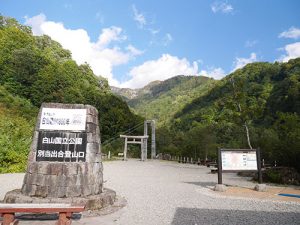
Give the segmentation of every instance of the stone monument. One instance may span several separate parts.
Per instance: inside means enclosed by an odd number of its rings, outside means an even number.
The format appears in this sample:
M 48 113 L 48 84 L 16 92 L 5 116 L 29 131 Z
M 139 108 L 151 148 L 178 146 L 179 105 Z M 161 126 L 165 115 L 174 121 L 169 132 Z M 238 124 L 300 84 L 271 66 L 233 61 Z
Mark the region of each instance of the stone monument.
M 28 159 L 28 164 L 26 174 L 24 178 L 22 189 L 13 191 L 7 193 L 4 201 L 9 203 L 16 202 L 55 202 L 82 203 L 86 204 L 86 209 L 99 209 L 108 204 L 112 204 L 115 197 L 115 192 L 108 189 L 103 189 L 103 170 L 101 157 L 100 140 L 100 132 L 98 122 L 98 114 L 97 109 L 89 105 L 75 104 L 47 103 L 43 103 L 40 109 L 34 133 L 31 147 Z

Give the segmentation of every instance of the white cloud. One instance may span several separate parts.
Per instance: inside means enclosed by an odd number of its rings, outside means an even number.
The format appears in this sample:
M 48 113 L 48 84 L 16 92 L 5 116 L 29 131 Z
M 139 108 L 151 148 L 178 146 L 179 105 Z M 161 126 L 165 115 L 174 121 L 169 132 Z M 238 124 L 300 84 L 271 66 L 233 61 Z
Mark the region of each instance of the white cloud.
M 36 16 L 35 16 L 31 18 L 30 18 L 27 16 L 25 16 L 25 23 L 26 25 L 30 25 L 32 27 L 32 31 L 34 35 L 43 35 L 43 31 L 41 27 L 43 23 L 47 22 L 46 21 L 46 16 L 44 14 L 40 14 Z
M 98 11 L 95 16 L 95 19 L 99 22 L 101 23 L 99 24 L 104 24 L 104 15 L 99 11 Z
M 134 15 L 134 20 L 137 21 L 140 28 L 143 28 L 147 23 L 145 16 L 141 13 L 139 13 L 135 5 L 132 5 L 132 7 Z
M 149 30 L 151 34 L 155 36 L 155 35 L 159 33 L 161 31 L 158 29 L 154 29 L 150 28 L 147 30 Z
M 289 44 L 284 47 L 284 49 L 286 52 L 286 54 L 281 56 L 279 60 L 278 61 L 286 62 L 291 59 L 295 58 L 300 57 L 300 42 L 296 42 L 296 43 Z
M 143 54 L 144 52 L 138 49 L 131 45 L 128 45 L 126 49 L 130 52 L 131 52 L 132 56 L 137 56 Z
M 292 27 L 287 31 L 283 31 L 285 32 L 280 33 L 278 37 L 281 38 L 289 38 L 296 39 L 300 38 L 300 29 L 298 28 Z
M 225 71 L 221 68 L 210 68 L 207 70 L 201 70 L 199 74 L 200 75 L 216 79 L 217 80 L 219 80 L 226 76 L 226 75 Z
M 122 30 L 122 29 L 118 27 L 113 26 L 109 28 L 106 28 L 102 29 L 102 33 L 100 35 L 98 39 L 98 40 L 97 44 L 99 48 L 106 47 L 113 41 L 122 41 L 127 39 L 127 37 L 125 35 L 121 36 Z
M 171 34 L 167 33 L 163 39 L 162 42 L 164 46 L 166 46 L 170 44 L 171 41 L 172 43 L 173 39 L 173 38 Z
M 229 14 L 227 13 L 232 13 L 234 9 L 233 10 L 233 6 L 225 2 L 221 2 L 217 1 L 218 2 L 214 2 L 211 6 L 211 10 L 215 13 L 221 12 L 222 13 Z
M 233 65 L 234 69 L 232 70 L 235 71 L 237 69 L 241 68 L 250 63 L 256 62 L 257 61 L 257 57 L 255 53 L 251 53 L 249 58 L 239 58 L 237 57 L 234 62 Z
M 168 54 L 164 54 L 158 59 L 144 62 L 142 65 L 132 68 L 128 75 L 132 76 L 130 80 L 121 84 L 122 87 L 133 88 L 140 88 L 146 85 L 150 82 L 157 80 L 164 80 L 172 77 L 176 75 L 193 75 L 198 74 L 198 66 L 197 62 L 190 63 L 186 58 L 179 59 L 179 58 Z
M 245 47 L 250 48 L 255 46 L 258 42 L 257 40 L 247 40 L 245 44 Z
M 119 86 L 119 82 L 115 79 L 112 72 L 114 66 L 125 64 L 136 55 L 142 54 L 142 52 L 130 44 L 126 49 L 122 49 L 116 46 L 112 47 L 108 47 L 112 43 L 126 40 L 126 36 L 122 34 L 122 29 L 118 27 L 111 27 L 103 29 L 97 41 L 98 42 L 92 42 L 87 32 L 83 29 L 78 29 L 74 30 L 65 28 L 63 24 L 46 20 L 46 16 L 44 14 L 40 14 L 31 18 L 26 18 L 26 24 L 32 26 L 33 35 L 41 35 L 45 34 L 49 36 L 54 40 L 58 41 L 62 46 L 72 52 L 72 57 L 79 65 L 86 62 L 89 63 L 95 74 L 100 75 L 107 78 L 110 84 L 110 85 Z

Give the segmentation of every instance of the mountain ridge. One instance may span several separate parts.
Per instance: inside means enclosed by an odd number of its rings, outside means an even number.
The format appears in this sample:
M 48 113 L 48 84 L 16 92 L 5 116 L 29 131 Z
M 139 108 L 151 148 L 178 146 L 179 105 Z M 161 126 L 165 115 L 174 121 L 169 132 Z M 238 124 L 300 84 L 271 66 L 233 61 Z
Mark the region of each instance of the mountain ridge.
M 112 92 L 120 95 L 128 104 L 133 111 L 138 114 L 143 116 L 148 119 L 154 119 L 158 121 L 158 127 L 170 120 L 176 111 L 180 110 L 185 104 L 191 101 L 194 97 L 198 97 L 200 95 L 211 85 L 216 81 L 211 78 L 200 76 L 192 76 L 178 75 L 163 81 L 155 81 L 150 83 L 144 87 L 136 90 L 129 89 L 117 90 L 118 92 L 112 87 Z M 133 91 L 135 95 L 134 97 L 130 98 L 127 95 L 129 91 Z

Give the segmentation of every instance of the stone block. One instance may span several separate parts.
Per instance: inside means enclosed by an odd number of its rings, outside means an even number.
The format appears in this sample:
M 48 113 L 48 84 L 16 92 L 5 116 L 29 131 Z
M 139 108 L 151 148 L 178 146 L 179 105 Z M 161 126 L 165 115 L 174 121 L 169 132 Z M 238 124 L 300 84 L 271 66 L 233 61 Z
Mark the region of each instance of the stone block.
M 51 168 L 49 164 L 50 163 L 40 162 L 38 163 L 36 163 L 38 168 L 37 169 L 37 173 L 40 174 L 51 174 Z
M 74 104 L 70 105 L 72 107 L 70 108 L 79 109 L 83 109 L 86 107 L 82 104 Z
M 95 142 L 95 135 L 94 134 L 90 132 L 91 133 L 87 133 L 87 143 L 91 143 Z
M 97 109 L 91 106 L 86 105 L 87 107 L 87 114 L 90 115 L 98 116 L 98 112 Z
M 36 195 L 37 185 L 33 185 L 35 184 L 31 185 L 28 185 L 28 195 L 31 196 L 35 196 Z
M 224 184 L 216 184 L 215 188 L 214 186 L 214 191 L 224 192 L 228 189 L 227 188 Z
M 28 161 L 30 162 L 34 162 L 36 159 L 36 151 L 30 151 L 29 155 L 28 156 Z
M 77 175 L 78 171 L 78 164 L 76 163 L 64 163 L 62 166 L 62 171 L 63 169 L 62 173 L 63 175 L 68 176 Z
M 67 188 L 69 186 L 80 185 L 80 183 L 77 183 L 78 174 L 77 176 L 77 174 L 75 175 L 70 175 L 66 176 L 66 184 Z
M 95 183 L 95 177 L 93 173 L 92 172 L 87 175 L 88 179 L 88 183 L 87 181 L 88 185 L 94 185 Z
M 86 132 L 89 132 L 96 133 L 96 131 L 97 125 L 93 123 L 87 123 L 86 126 Z
M 98 162 L 94 163 L 92 163 L 92 166 L 93 174 L 97 175 L 102 169 L 102 163 Z
M 56 196 L 59 198 L 63 198 L 67 197 L 66 190 L 67 192 L 67 187 L 63 186 L 58 186 L 57 189 Z
M 101 142 L 100 134 L 97 134 L 96 132 L 95 137 L 95 142 L 99 143 L 100 147 L 102 146 L 100 144 Z
M 86 162 L 88 162 L 92 164 L 94 163 L 98 163 L 102 160 L 100 160 L 98 155 L 96 154 L 95 154 L 91 153 L 93 154 L 89 153 L 86 155 Z
M 47 175 L 46 178 L 45 185 L 51 187 L 56 187 L 57 185 L 57 183 L 58 175 Z
M 87 143 L 87 145 L 86 149 L 87 153 L 88 153 L 92 154 L 91 153 L 95 154 L 99 152 L 99 148 L 100 144 L 98 143 Z
M 51 163 L 50 166 L 51 167 L 50 172 L 51 175 L 62 175 L 63 173 L 63 166 L 62 168 L 63 164 L 61 163 Z
M 88 196 L 93 194 L 91 188 L 91 186 L 89 185 L 84 185 L 82 189 L 82 192 L 83 196 Z
M 66 196 L 69 197 L 77 197 L 82 195 L 82 188 L 79 184 L 78 186 L 76 185 L 71 185 L 73 186 L 68 186 L 66 190 Z
M 83 177 L 85 177 L 81 174 L 77 174 L 76 176 L 76 180 L 75 185 L 82 185 L 83 183 Z
M 35 177 L 34 182 L 33 184 L 45 186 L 43 185 L 46 185 L 46 180 L 47 176 L 43 174 L 38 174 L 34 175 Z
M 100 163 L 102 162 L 101 155 L 100 153 L 95 153 L 97 154 L 87 154 L 86 157 L 86 161 L 93 164 L 96 163 Z
M 34 196 L 38 197 L 42 197 L 44 198 L 48 196 L 48 187 L 46 186 L 41 186 L 37 185 L 36 188 L 35 194 Z
M 96 125 L 98 125 L 98 121 L 96 116 L 94 115 L 87 115 L 86 120 L 87 123 L 92 123 Z
M 23 183 L 21 191 L 21 193 L 25 195 L 29 195 L 30 191 L 30 189 L 31 189 L 29 184 L 25 183 Z
M 255 188 L 253 189 L 260 192 L 266 192 L 267 190 L 266 184 L 256 184 Z
M 65 178 L 68 178 L 64 175 L 58 175 L 57 178 L 56 182 L 57 182 L 56 186 L 59 187 L 63 187 L 67 186 L 67 179 Z
M 32 174 L 28 173 L 26 177 L 26 181 L 23 183 L 30 184 L 28 185 L 36 184 L 36 180 L 37 174 Z M 24 178 L 25 180 L 25 177 Z
M 85 175 L 89 173 L 89 168 L 90 170 L 89 165 L 89 163 L 87 162 L 83 162 L 79 164 L 78 163 L 77 172 L 78 170 L 77 174 L 80 175 Z
M 100 135 L 95 133 L 87 133 L 87 143 L 98 143 L 100 146 Z
M 27 172 L 33 174 L 33 173 L 37 173 L 38 171 L 38 163 L 34 162 L 30 162 L 32 163 L 28 163 L 27 170 Z

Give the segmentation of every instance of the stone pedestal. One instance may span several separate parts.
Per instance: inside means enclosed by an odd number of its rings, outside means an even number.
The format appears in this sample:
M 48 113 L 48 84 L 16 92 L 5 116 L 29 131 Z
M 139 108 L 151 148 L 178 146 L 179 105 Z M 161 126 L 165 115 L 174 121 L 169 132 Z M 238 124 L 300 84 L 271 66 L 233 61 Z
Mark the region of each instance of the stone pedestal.
M 224 184 L 216 184 L 215 188 L 214 186 L 214 191 L 224 192 L 228 189 L 227 188 Z
M 84 199 L 94 200 L 99 202 L 99 199 L 105 199 L 103 191 L 103 169 L 101 157 L 100 140 L 100 132 L 98 124 L 98 112 L 94 107 L 87 105 L 75 104 L 44 103 L 40 110 L 28 159 L 28 164 L 21 191 L 13 192 L 9 193 L 5 198 L 7 202 L 27 202 L 31 200 L 34 202 L 80 202 Z M 110 200 L 105 202 L 113 201 L 115 196 L 115 191 L 109 191 Z M 98 204 L 100 208 L 102 204 Z
M 267 190 L 266 184 L 257 184 L 254 188 L 254 190 L 261 192 L 266 192 Z

